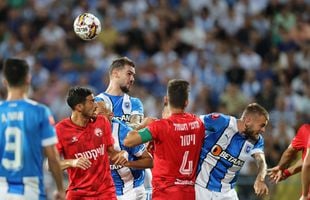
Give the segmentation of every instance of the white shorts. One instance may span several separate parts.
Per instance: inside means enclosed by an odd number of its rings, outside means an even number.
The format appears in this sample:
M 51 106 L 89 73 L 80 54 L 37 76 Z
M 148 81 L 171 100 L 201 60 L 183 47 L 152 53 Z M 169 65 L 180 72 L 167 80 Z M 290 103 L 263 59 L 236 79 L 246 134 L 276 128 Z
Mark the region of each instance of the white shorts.
M 144 186 L 145 185 L 141 185 L 141 186 L 134 188 L 133 189 L 128 191 L 124 194 L 120 196 L 117 196 L 117 199 L 120 200 L 145 200 L 146 198 L 146 192 Z
M 238 200 L 238 197 L 236 191 L 233 189 L 227 192 L 219 192 L 211 191 L 196 184 L 195 185 L 195 190 L 196 200 Z

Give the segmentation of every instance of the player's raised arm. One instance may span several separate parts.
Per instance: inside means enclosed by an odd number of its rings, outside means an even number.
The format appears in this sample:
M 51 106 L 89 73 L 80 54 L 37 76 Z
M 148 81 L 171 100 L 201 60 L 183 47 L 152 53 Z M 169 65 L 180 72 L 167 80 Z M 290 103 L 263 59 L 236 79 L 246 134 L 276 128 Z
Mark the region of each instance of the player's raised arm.
M 282 175 L 283 177 L 284 170 L 286 173 L 286 175 L 284 174 L 286 176 L 290 176 L 292 174 L 287 173 L 287 171 L 285 171 L 286 167 L 288 167 L 291 162 L 293 161 L 296 156 L 298 152 L 298 150 L 297 150 L 290 145 L 284 152 L 281 157 L 279 163 L 274 167 L 268 170 L 268 175 L 273 182 L 277 183 L 283 179 Z
M 255 153 L 253 156 L 255 160 L 258 167 L 258 172 L 254 185 L 254 189 L 256 194 L 259 195 L 268 195 L 268 188 L 265 182 L 265 179 L 267 171 L 267 165 L 265 160 L 265 156 L 264 153 Z

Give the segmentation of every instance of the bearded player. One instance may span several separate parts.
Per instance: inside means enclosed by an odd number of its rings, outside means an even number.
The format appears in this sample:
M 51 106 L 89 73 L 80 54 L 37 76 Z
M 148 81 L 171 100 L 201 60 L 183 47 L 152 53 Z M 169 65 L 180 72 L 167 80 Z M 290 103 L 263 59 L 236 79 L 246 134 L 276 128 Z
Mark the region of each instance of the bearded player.
M 239 172 L 249 155 L 255 158 L 258 168 L 258 174 L 254 184 L 254 190 L 257 195 L 261 195 L 268 194 L 268 189 L 265 183 L 265 179 L 267 167 L 263 150 L 264 144 L 263 138 L 261 134 L 265 132 L 265 128 L 269 120 L 269 114 L 264 108 L 256 103 L 252 103 L 246 107 L 240 119 L 222 114 L 216 113 L 200 116 L 205 126 L 206 134 L 205 140 L 200 157 L 200 161 L 198 169 L 198 175 L 195 187 L 197 200 L 224 200 L 228 199 L 233 200 L 239 199 L 234 188 Z
M 96 115 L 97 106 L 92 91 L 86 88 L 77 87 L 69 89 L 67 100 L 68 105 L 72 108 L 72 112 L 71 116 L 59 122 L 56 126 L 56 130 L 59 141 L 57 145 L 58 150 L 62 154 L 64 158 L 61 162 L 62 169 L 67 169 L 69 177 L 69 186 L 67 190 L 66 199 L 71 200 L 92 200 L 116 199 L 114 184 L 111 175 L 109 157 L 112 162 L 117 165 L 124 165 L 127 161 L 126 155 L 129 155 L 124 151 L 118 152 L 113 147 L 114 141 L 111 132 L 111 126 L 107 118 L 101 115 Z
M 144 112 L 143 105 L 139 98 L 133 97 L 128 95 L 129 92 L 134 82 L 135 70 L 135 63 L 127 57 L 120 57 L 122 58 L 115 59 L 110 66 L 109 71 L 109 83 L 108 87 L 105 92 L 103 92 L 96 96 L 96 102 L 98 103 L 98 107 L 104 107 L 104 102 L 108 104 L 112 109 L 114 116 L 114 118 L 126 123 L 130 127 L 134 129 L 138 127 L 142 120 L 144 116 Z M 144 179 L 143 183 L 146 189 L 141 191 L 140 184 L 136 184 L 133 188 L 130 184 L 124 184 L 124 189 L 117 191 L 118 194 L 123 194 L 123 190 L 138 190 L 138 193 L 146 193 L 148 200 L 152 199 L 151 198 L 151 174 L 150 169 L 144 169 L 142 171 Z M 133 177 L 127 177 L 127 181 L 134 181 Z M 117 196 L 121 198 L 121 195 Z M 141 194 L 136 194 L 139 196 Z M 135 189 L 136 187 L 140 188 Z

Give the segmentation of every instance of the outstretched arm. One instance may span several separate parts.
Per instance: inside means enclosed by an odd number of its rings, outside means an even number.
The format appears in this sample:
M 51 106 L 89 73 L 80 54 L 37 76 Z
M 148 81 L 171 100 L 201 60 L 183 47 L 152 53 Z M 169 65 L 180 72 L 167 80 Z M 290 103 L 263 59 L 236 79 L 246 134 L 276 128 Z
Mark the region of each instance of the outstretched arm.
M 125 164 L 126 167 L 139 169 L 152 168 L 153 166 L 153 159 L 149 152 L 145 150 L 140 157 L 137 158 L 139 159 L 132 161 L 130 161 Z
M 280 161 L 279 161 L 278 165 L 270 169 L 268 169 L 268 174 L 273 182 L 277 183 L 282 180 L 286 178 L 288 177 L 283 177 L 283 175 L 286 176 L 291 176 L 290 171 L 285 170 L 286 166 L 287 168 L 295 158 L 298 151 L 295 149 L 290 145 L 284 152 L 281 157 Z M 297 173 L 298 167 L 298 162 L 290 169 L 293 170 Z M 300 170 L 301 169 L 300 167 L 302 166 L 299 166 Z
M 292 162 L 292 161 L 296 159 L 296 156 L 298 152 L 298 150 L 297 150 L 290 145 L 289 146 L 282 155 L 280 160 L 278 164 L 278 165 L 280 169 L 284 169 L 288 167 Z
M 277 183 L 281 181 L 285 180 L 289 177 L 300 172 L 301 171 L 303 162 L 302 159 L 299 159 L 295 164 L 286 169 L 282 170 L 280 170 L 278 166 L 275 167 L 267 170 L 271 180 L 272 181 L 275 183 Z
M 265 182 L 265 178 L 267 171 L 267 165 L 265 160 L 265 156 L 264 153 L 255 153 L 254 156 L 254 158 L 258 167 L 258 173 L 254 184 L 254 188 L 256 195 L 268 195 L 268 188 Z

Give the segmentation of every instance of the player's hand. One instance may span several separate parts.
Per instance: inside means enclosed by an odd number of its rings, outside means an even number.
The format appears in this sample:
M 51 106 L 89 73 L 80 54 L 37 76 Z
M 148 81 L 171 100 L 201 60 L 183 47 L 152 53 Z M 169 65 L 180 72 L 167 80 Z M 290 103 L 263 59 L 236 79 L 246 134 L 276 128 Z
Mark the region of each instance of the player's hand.
M 302 196 L 298 199 L 301 200 L 309 200 L 310 198 L 307 198 L 307 196 Z
M 128 160 L 128 152 L 124 150 L 121 151 L 114 156 L 113 160 L 112 160 L 115 166 L 116 165 L 120 165 L 124 166 L 126 162 L 127 164 Z
M 84 170 L 88 169 L 91 165 L 92 164 L 89 159 L 82 157 L 81 157 L 77 159 L 73 159 L 71 163 L 71 167 L 78 168 L 80 168 Z
M 151 117 L 147 117 L 143 119 L 139 126 L 139 128 L 144 128 L 154 121 L 158 119 L 157 118 Z
M 54 199 L 57 200 L 65 200 L 65 195 L 66 197 L 65 192 L 66 191 L 55 191 L 54 194 Z
M 259 196 L 265 195 L 269 195 L 268 194 L 269 191 L 267 186 L 264 181 L 258 180 L 256 180 L 254 184 L 254 186 L 255 194 Z
M 284 180 L 286 178 L 283 175 L 282 171 L 279 166 L 276 166 L 270 169 L 267 169 L 267 174 L 272 182 L 276 183 L 276 184 L 280 181 Z

